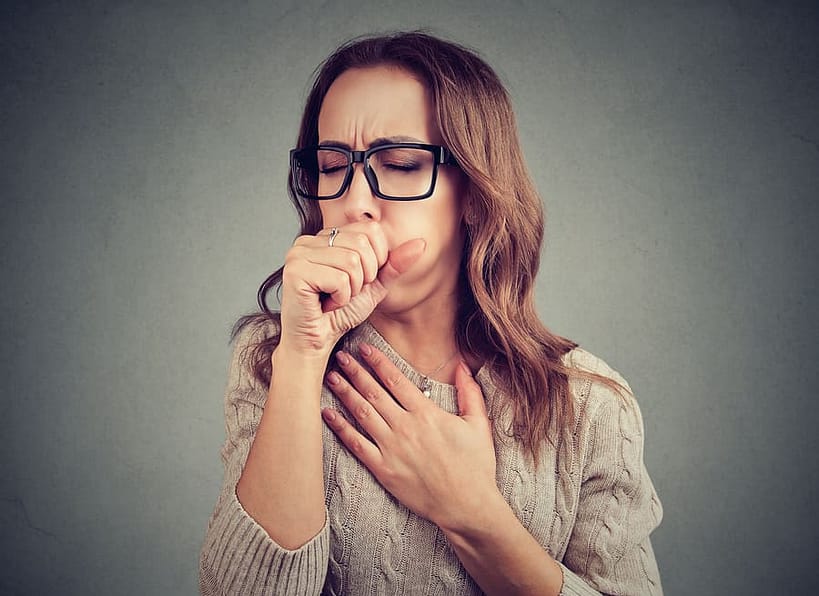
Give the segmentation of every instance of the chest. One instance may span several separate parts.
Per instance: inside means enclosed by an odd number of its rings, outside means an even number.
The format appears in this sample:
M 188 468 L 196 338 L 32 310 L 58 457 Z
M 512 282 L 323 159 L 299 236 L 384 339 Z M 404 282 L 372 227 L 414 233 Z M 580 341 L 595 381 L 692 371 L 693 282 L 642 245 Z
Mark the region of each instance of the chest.
M 338 441 L 333 433 L 324 427 L 325 498 L 331 530 L 331 550 L 325 594 L 370 593 L 411 594 L 480 594 L 479 590 L 463 568 L 440 530 L 427 520 L 414 514 L 383 489 L 366 468 Z M 564 445 L 543 448 L 538 467 L 534 466 L 517 441 L 507 436 L 497 436 L 495 440 L 496 462 L 496 483 L 505 500 L 525 528 L 553 556 L 561 559 L 569 539 L 579 494 L 576 488 L 570 450 Z M 331 396 L 326 396 L 326 406 L 339 407 Z

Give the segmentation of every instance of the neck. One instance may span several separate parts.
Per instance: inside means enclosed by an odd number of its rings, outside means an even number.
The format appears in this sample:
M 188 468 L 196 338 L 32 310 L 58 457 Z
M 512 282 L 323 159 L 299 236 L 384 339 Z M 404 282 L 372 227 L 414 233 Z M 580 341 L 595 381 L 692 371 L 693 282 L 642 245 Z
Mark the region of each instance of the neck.
M 386 313 L 374 311 L 368 320 L 396 351 L 419 372 L 423 374 L 430 374 L 443 364 L 446 365 L 430 377 L 447 382 L 452 382 L 454 371 L 460 361 L 455 331 L 455 305 L 448 309 L 435 309 L 434 314 L 430 312 L 421 312 L 417 309 L 403 313 Z

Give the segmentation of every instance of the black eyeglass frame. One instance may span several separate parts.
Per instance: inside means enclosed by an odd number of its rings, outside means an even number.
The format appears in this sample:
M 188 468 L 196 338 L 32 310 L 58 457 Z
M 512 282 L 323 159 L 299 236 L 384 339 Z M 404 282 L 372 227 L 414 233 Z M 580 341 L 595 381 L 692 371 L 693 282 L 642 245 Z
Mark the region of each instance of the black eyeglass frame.
M 457 161 L 450 150 L 442 146 L 419 143 L 394 143 L 375 146 L 363 151 L 356 151 L 332 145 L 319 145 L 290 150 L 291 179 L 296 193 L 301 197 L 312 200 L 332 200 L 340 197 L 348 190 L 354 173 L 354 164 L 359 163 L 364 164 L 364 173 L 371 190 L 378 198 L 394 201 L 412 201 L 426 199 L 434 193 L 437 177 L 438 165 L 457 165 Z M 422 149 L 431 152 L 434 158 L 431 182 L 429 190 L 425 194 L 407 197 L 397 197 L 385 194 L 380 191 L 376 175 L 369 166 L 368 160 L 371 155 L 383 150 L 404 148 L 409 149 Z M 331 150 L 343 154 L 347 157 L 347 170 L 342 184 L 338 192 L 330 196 L 324 196 L 312 195 L 302 192 L 295 179 L 296 161 L 302 152 L 316 152 L 320 150 Z

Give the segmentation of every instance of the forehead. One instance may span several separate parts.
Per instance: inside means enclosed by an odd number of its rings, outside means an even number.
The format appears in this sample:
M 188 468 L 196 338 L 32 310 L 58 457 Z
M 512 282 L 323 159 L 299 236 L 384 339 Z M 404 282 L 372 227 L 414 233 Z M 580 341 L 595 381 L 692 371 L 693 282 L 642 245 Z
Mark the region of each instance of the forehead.
M 440 135 L 434 120 L 434 112 L 430 95 L 424 84 L 414 75 L 400 67 L 384 65 L 375 67 L 350 69 L 341 74 L 332 84 L 325 97 L 320 111 L 318 125 L 320 141 L 335 140 L 354 146 L 367 146 L 373 139 L 389 137 L 412 137 L 424 142 L 440 143 Z

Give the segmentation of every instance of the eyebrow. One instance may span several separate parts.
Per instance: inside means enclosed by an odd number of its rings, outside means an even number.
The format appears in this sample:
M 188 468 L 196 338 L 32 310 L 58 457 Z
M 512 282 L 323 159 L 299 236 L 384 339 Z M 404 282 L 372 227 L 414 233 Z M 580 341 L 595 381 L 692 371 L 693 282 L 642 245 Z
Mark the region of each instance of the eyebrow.
M 400 136 L 384 137 L 380 137 L 369 143 L 368 148 L 390 144 L 403 143 L 416 143 L 425 144 L 428 142 L 409 136 Z M 328 139 L 319 142 L 320 145 L 324 145 L 336 147 L 348 150 L 352 150 L 352 147 L 347 143 L 340 141 Z

